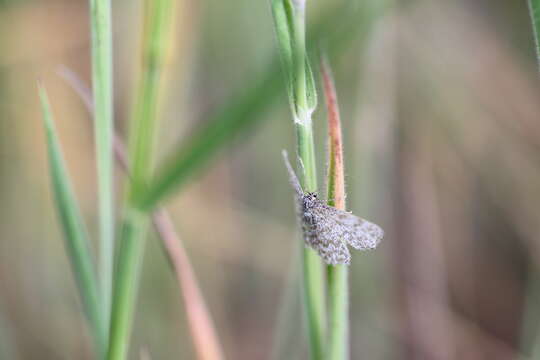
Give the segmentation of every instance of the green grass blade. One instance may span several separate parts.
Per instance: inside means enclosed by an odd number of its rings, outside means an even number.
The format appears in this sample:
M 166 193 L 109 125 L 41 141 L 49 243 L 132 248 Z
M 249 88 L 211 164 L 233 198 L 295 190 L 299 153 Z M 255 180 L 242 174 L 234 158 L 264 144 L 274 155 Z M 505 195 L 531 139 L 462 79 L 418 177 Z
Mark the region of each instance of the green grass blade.
M 99 268 L 101 292 L 102 310 L 108 325 L 111 304 L 114 251 L 114 227 L 113 166 L 113 80 L 112 66 L 113 61 L 111 16 L 111 5 L 110 0 L 90 0 L 90 17 L 92 40 L 92 76 L 95 117 L 94 125 L 98 186 L 100 247 L 99 252 L 100 264 Z
M 137 97 L 135 104 L 133 124 L 130 130 L 130 151 L 132 162 L 130 168 L 132 172 L 133 182 L 131 186 L 131 201 L 137 198 L 147 186 L 153 168 L 152 159 L 155 129 L 157 122 L 158 95 L 163 73 L 163 64 L 165 60 L 171 20 L 172 0 L 160 0 L 158 1 L 145 1 L 145 10 L 142 53 L 142 70 L 138 86 Z
M 327 266 L 328 295 L 329 311 L 329 331 L 327 355 L 327 360 L 348 360 L 349 358 L 349 302 L 348 279 L 349 270 L 347 265 Z
M 540 66 L 540 41 L 539 37 L 540 33 L 540 0 L 528 0 L 529 11 L 532 23 L 532 27 L 536 53 L 537 60 Z
M 317 100 L 315 84 L 310 65 L 305 56 L 305 44 L 304 13 L 300 14 L 295 8 L 292 0 L 272 0 L 272 10 L 277 41 L 278 41 L 278 48 L 282 62 L 283 68 L 287 78 L 287 88 L 290 102 L 296 117 L 302 116 L 299 112 L 308 109 L 310 113 L 316 108 Z
M 179 186 L 186 182 L 195 172 L 203 167 L 211 158 L 217 152 L 236 137 L 245 132 L 256 122 L 262 112 L 269 107 L 276 98 L 280 83 L 277 73 L 277 66 L 272 66 L 270 70 L 250 89 L 234 100 L 230 102 L 226 108 L 218 113 L 209 121 L 208 125 L 201 129 L 188 140 L 187 144 L 174 153 L 168 161 L 160 169 L 150 187 L 141 199 L 139 205 L 146 210 L 155 207 L 159 201 L 171 193 Z
M 84 309 L 86 315 L 90 324 L 91 329 L 99 354 L 104 355 L 106 344 L 106 328 L 99 302 L 98 289 L 93 262 L 89 248 L 87 233 L 78 207 L 72 189 L 63 158 L 57 135 L 55 130 L 49 102 L 45 89 L 40 86 L 39 91 L 46 133 L 47 147 L 55 202 L 64 234 L 65 244 Z
M 108 360 L 124 360 L 128 357 L 130 335 L 136 303 L 139 276 L 144 249 L 149 213 L 135 210 L 135 202 L 146 187 L 149 180 L 152 175 L 152 165 L 154 134 L 156 129 L 159 91 L 163 77 L 162 73 L 172 28 L 173 0 L 146 0 L 145 5 L 142 52 L 143 52 L 142 65 L 130 134 L 130 156 L 132 172 L 128 186 L 128 195 L 122 233 L 117 260 L 116 276 L 114 283 L 114 292 L 113 307 L 111 317 L 111 330 L 108 355 Z
M 305 24 L 305 0 L 277 0 L 273 2 L 274 15 L 279 15 L 274 18 L 276 26 L 281 57 L 289 53 L 293 60 L 282 64 L 292 67 L 284 70 L 286 74 L 293 73 L 293 76 L 288 76 L 288 88 L 292 89 L 292 101 L 293 116 L 297 137 L 297 151 L 299 159 L 303 166 L 300 167 L 301 181 L 304 191 L 311 192 L 317 192 L 317 180 L 314 141 L 311 116 L 316 106 L 316 99 L 315 86 L 306 53 Z M 324 360 L 325 348 L 324 340 L 326 329 L 326 312 L 323 263 L 314 250 L 302 245 L 304 304 L 306 310 L 310 349 L 310 358 L 314 360 Z M 279 38 L 290 39 L 290 46 L 284 41 Z M 289 35 L 282 34 L 284 28 L 289 30 Z M 287 12 L 283 16 L 284 9 L 292 13 Z
M 272 10 L 274 22 L 274 28 L 279 46 L 278 47 L 280 57 L 286 78 L 287 89 L 291 105 L 295 103 L 294 92 L 291 85 L 293 81 L 294 68 L 293 45 L 292 39 L 293 29 L 293 9 L 290 1 L 274 0 L 272 2 Z
M 305 63 L 306 73 L 306 90 L 307 102 L 307 106 L 310 111 L 314 111 L 317 106 L 317 96 L 316 85 L 311 67 L 309 62 L 306 58 L 306 65 Z
M 313 249 L 306 247 L 302 245 L 304 304 L 307 315 L 310 347 L 310 359 L 315 360 L 320 360 L 324 359 L 324 353 L 326 326 L 326 309 L 324 279 L 324 268 L 321 259 Z M 313 132 L 311 124 L 311 119 L 305 123 L 296 123 L 297 143 L 297 150 L 298 156 L 304 166 L 299 166 L 299 169 L 303 169 L 302 176 L 302 184 L 304 191 L 313 192 L 317 192 L 317 184 L 315 154 Z
M 132 325 L 142 261 L 145 244 L 145 237 L 147 229 L 148 218 L 147 214 L 132 210 L 128 210 L 123 224 L 117 261 L 115 271 L 113 305 L 111 315 L 111 326 L 109 346 L 107 357 L 108 360 L 123 360 L 128 358 L 129 344 L 129 339 Z

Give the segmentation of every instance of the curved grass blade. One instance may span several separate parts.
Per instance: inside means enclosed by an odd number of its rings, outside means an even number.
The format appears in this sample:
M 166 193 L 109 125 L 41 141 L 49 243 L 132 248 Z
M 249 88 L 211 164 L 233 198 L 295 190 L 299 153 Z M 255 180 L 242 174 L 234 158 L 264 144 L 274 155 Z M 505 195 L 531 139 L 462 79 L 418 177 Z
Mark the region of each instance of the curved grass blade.
M 295 103 L 294 92 L 292 86 L 294 70 L 294 58 L 292 37 L 293 31 L 293 9 L 290 1 L 272 0 L 272 8 L 276 38 L 278 42 L 278 48 L 282 65 L 286 78 L 287 90 L 291 106 Z
M 64 236 L 65 244 L 84 309 L 86 315 L 90 324 L 91 329 L 100 357 L 104 354 L 106 345 L 106 328 L 100 307 L 97 283 L 95 276 L 95 270 L 90 251 L 86 229 L 79 210 L 66 169 L 54 124 L 49 102 L 45 89 L 40 86 L 39 91 L 45 127 L 50 168 L 54 197 Z
M 158 202 L 171 193 L 179 186 L 186 182 L 193 174 L 207 163 L 217 151 L 233 140 L 238 135 L 247 131 L 273 102 L 276 98 L 280 83 L 277 66 L 273 65 L 269 71 L 250 89 L 229 103 L 226 108 L 219 112 L 209 121 L 208 125 L 201 129 L 164 164 L 158 171 L 154 181 L 140 199 L 137 204 L 144 209 L 150 209 L 156 206 Z

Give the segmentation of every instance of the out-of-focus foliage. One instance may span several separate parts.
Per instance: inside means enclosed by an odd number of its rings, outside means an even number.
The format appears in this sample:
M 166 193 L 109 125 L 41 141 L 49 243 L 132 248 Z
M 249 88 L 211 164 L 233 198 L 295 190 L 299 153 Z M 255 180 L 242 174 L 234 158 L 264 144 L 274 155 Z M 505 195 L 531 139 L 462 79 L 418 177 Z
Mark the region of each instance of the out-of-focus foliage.
M 505 359 L 534 355 L 540 312 L 536 281 L 539 260 L 540 138 L 540 90 L 527 1 L 416 1 L 401 5 L 368 25 L 362 2 L 348 2 L 347 12 L 334 15 L 342 1 L 308 1 L 308 38 L 329 35 L 323 45 L 330 49 L 343 40 L 343 47 L 331 55 L 342 112 L 348 208 L 357 214 L 383 225 L 387 236 L 375 252 L 354 254 L 350 271 L 351 358 L 389 359 L 432 358 Z M 174 55 L 167 61 L 168 82 L 157 144 L 161 163 L 156 179 L 165 174 L 169 163 L 199 171 L 199 177 L 178 177 L 173 187 L 183 184 L 182 191 L 167 204 L 193 263 L 229 359 L 264 359 L 271 353 L 273 329 L 290 264 L 297 248 L 292 195 L 279 154 L 282 148 L 292 149 L 294 140 L 284 84 L 279 73 L 270 6 L 267 1 L 204 1 L 180 1 Z M 93 239 L 98 231 L 93 141 L 87 114 L 76 94 L 54 73 L 61 63 L 73 69 L 89 82 L 90 75 L 87 1 L 6 1 L 0 8 L 0 187 L 0 352 L 0 358 L 28 359 L 91 358 L 91 340 L 65 253 L 50 190 L 41 114 L 35 88 L 36 79 L 41 77 L 55 106 L 55 118 L 77 198 Z M 157 241 L 150 236 L 146 250 L 132 356 L 137 357 L 139 348 L 154 359 L 194 359 L 178 287 Z M 124 133 L 132 98 L 140 10 L 135 2 L 113 2 L 117 128 Z M 314 125 L 318 158 L 326 158 L 324 110 L 315 112 Z M 286 339 L 289 358 L 302 358 L 306 348 L 303 332 L 299 329 Z M 294 306 L 285 320 L 291 330 L 301 325 L 301 310 Z M 214 144 L 200 140 L 216 118 L 224 128 L 213 128 Z M 251 105 L 238 109 L 237 94 L 245 94 Z M 118 172 L 117 196 L 124 194 Z M 321 180 L 325 163 L 318 163 Z

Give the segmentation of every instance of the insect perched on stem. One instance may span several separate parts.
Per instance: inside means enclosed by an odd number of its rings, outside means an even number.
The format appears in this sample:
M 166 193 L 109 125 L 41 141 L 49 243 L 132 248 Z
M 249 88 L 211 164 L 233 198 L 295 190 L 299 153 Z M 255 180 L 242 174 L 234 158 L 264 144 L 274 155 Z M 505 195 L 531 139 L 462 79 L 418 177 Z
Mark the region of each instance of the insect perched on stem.
M 328 205 L 318 198 L 317 194 L 312 192 L 304 193 L 297 177 L 293 170 L 288 158 L 287 152 L 283 150 L 282 154 L 289 174 L 291 184 L 296 193 L 298 216 L 302 226 L 304 240 L 306 245 L 317 251 L 324 261 L 328 265 L 350 264 L 350 254 L 347 244 L 358 250 L 368 250 L 376 248 L 378 244 L 384 235 L 384 231 L 377 225 L 347 212 Z

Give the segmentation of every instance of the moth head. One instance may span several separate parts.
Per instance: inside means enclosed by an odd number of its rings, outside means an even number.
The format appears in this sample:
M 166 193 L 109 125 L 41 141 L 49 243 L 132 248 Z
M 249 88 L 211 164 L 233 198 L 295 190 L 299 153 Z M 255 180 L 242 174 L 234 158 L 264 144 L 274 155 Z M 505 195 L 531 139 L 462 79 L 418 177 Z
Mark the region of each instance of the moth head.
M 309 192 L 305 194 L 303 198 L 304 205 L 306 208 L 310 208 L 314 206 L 315 206 L 316 203 L 318 198 L 317 199 L 317 194 L 313 192 Z

